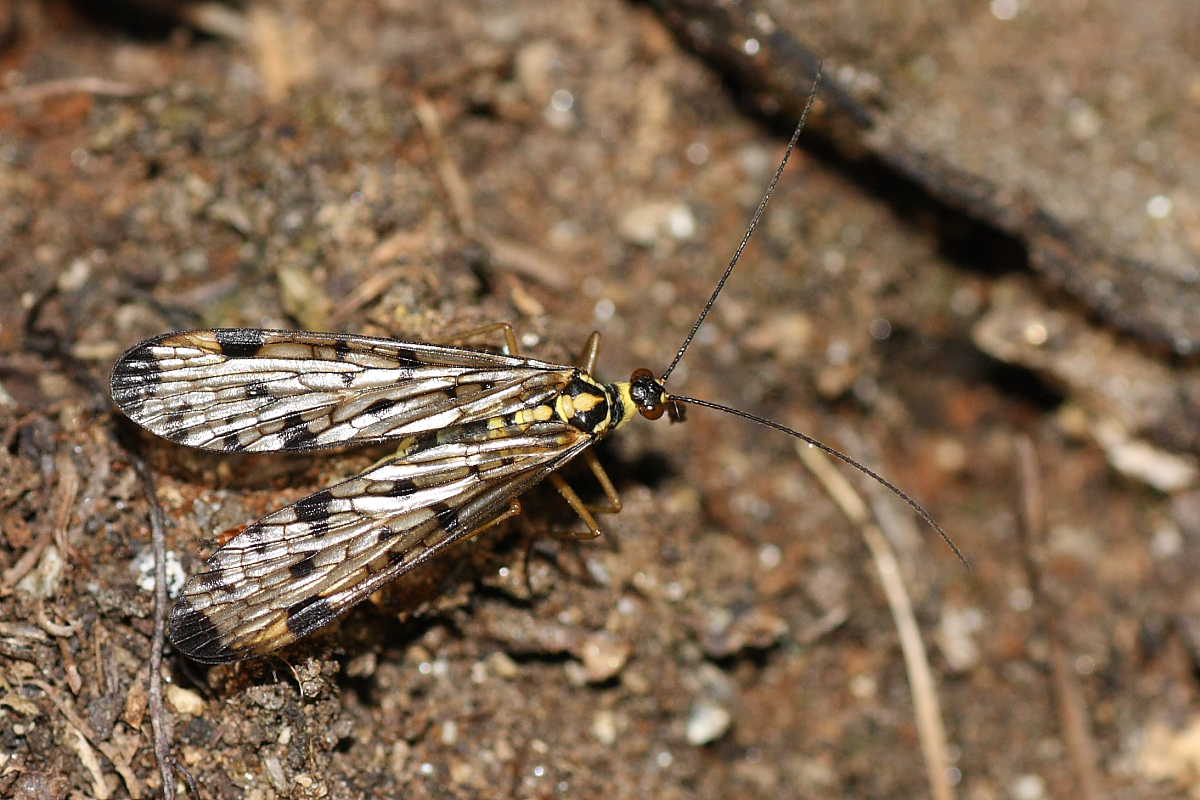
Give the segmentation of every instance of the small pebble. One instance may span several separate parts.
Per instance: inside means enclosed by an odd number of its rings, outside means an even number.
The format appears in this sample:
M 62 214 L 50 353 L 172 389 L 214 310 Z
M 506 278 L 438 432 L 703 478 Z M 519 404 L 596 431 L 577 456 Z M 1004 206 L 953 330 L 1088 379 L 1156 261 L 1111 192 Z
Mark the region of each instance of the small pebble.
M 730 712 L 722 706 L 708 700 L 702 700 L 693 704 L 686 727 L 686 738 L 689 744 L 696 746 L 702 746 L 715 741 L 725 734 L 729 728 L 732 720 Z

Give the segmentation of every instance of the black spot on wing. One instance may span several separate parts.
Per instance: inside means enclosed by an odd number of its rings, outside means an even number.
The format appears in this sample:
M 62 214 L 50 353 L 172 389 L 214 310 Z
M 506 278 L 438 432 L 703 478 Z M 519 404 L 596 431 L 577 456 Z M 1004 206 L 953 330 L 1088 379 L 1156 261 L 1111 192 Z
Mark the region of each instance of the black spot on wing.
M 295 503 L 294 508 L 297 518 L 302 521 L 310 522 L 319 522 L 327 520 L 333 497 L 332 493 L 328 488 L 307 497 Z
M 377 532 L 377 542 L 380 543 L 386 542 L 394 538 L 399 535 L 400 531 L 388 526 L 381 526 Z
M 265 526 L 260 522 L 254 522 L 241 531 L 236 537 L 240 546 L 255 546 L 259 545 L 263 542 L 265 531 Z
M 308 428 L 308 424 L 299 412 L 292 412 L 284 417 L 284 426 L 279 434 L 283 440 L 286 449 L 304 449 L 310 447 L 318 436 Z
M 383 398 L 372 403 L 364 409 L 364 414 L 371 415 L 382 415 L 396 405 L 398 401 L 390 398 Z
M 351 349 L 348 342 L 343 339 L 339 339 L 335 342 L 334 351 L 336 360 L 341 361 L 345 361 L 348 354 L 350 353 Z
M 110 392 L 115 402 L 128 414 L 137 410 L 146 398 L 152 397 L 161 383 L 162 369 L 150 349 L 156 340 L 141 343 L 128 351 L 115 363 L 110 379 Z
M 230 649 L 223 644 L 221 634 L 205 613 L 194 608 L 188 599 L 180 599 L 172 610 L 168 625 L 168 636 L 179 651 L 191 659 L 204 663 L 220 663 L 238 660 L 247 654 Z
M 298 639 L 334 620 L 337 616 L 332 607 L 325 598 L 315 595 L 290 606 L 287 610 L 287 629 Z
M 457 511 L 445 503 L 439 502 L 431 506 L 439 525 L 448 533 L 452 533 L 457 528 L 459 520 Z
M 293 579 L 302 579 L 312 574 L 315 570 L 315 554 L 310 554 L 296 562 L 289 567 L 289 573 Z
M 231 595 L 235 590 L 234 586 L 222 580 L 222 570 L 214 570 L 209 572 L 195 574 L 190 580 L 195 584 L 195 592 L 202 593 Z
M 240 451 L 245 448 L 238 433 L 234 432 L 229 432 L 222 437 L 222 447 L 227 452 L 235 452 Z
M 387 495 L 393 497 L 401 497 L 410 495 L 415 492 L 418 488 L 414 481 L 405 478 L 393 480 Z
M 153 427 L 154 432 L 174 442 L 181 442 L 185 440 L 190 429 L 185 413 L 180 410 L 174 410 L 167 413 L 162 420 Z
M 215 329 L 214 334 L 223 355 L 232 358 L 247 358 L 254 357 L 261 349 L 266 342 L 262 331 L 251 329 L 235 329 Z
M 261 381 L 247 384 L 243 392 L 246 399 L 255 399 L 271 397 L 270 392 L 265 382 Z
M 186 440 L 189 433 L 190 429 L 186 427 L 160 430 L 158 434 L 173 442 L 181 444 L 186 444 Z
M 473 441 L 487 438 L 490 428 L 489 419 L 481 419 L 461 425 L 457 427 L 457 435 L 453 441 Z
M 437 446 L 443 441 L 439 439 L 439 431 L 434 430 L 423 433 L 416 436 L 412 445 L 405 454 L 409 456 L 415 455 L 427 451 Z M 442 433 L 444 434 L 444 428 Z
M 393 357 L 398 361 L 410 366 L 419 366 L 425 363 L 417 354 L 414 350 L 403 347 L 397 347 L 393 352 Z

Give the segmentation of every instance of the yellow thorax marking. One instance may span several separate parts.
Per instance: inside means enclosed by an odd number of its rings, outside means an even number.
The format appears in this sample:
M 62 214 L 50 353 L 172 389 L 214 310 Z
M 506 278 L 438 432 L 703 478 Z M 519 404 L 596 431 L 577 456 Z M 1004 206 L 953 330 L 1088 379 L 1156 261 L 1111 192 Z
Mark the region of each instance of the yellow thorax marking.
M 637 415 L 637 406 L 631 395 L 631 382 L 623 381 L 613 384 L 617 390 L 617 395 L 621 404 L 623 412 L 619 422 L 616 427 L 618 428 L 626 424 Z
M 535 422 L 544 422 L 553 418 L 554 410 L 549 404 L 541 404 L 532 408 L 526 408 L 518 410 L 513 417 L 515 423 L 519 426 L 527 426 Z M 500 423 L 503 424 L 502 418 Z
M 556 401 L 556 410 L 561 420 L 568 422 L 577 414 L 586 413 L 605 401 L 604 397 L 588 393 L 582 393 L 573 397 L 564 393 L 559 395 Z

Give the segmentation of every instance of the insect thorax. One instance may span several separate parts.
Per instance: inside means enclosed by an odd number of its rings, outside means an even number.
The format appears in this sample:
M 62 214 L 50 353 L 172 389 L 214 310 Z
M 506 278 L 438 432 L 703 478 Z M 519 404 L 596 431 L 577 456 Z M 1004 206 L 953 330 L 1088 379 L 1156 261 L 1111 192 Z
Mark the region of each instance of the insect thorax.
M 602 437 L 620 425 L 627 415 L 624 400 L 618 387 L 614 385 L 605 386 L 584 372 L 577 372 L 559 394 L 555 401 L 555 414 L 562 421 L 583 432 Z

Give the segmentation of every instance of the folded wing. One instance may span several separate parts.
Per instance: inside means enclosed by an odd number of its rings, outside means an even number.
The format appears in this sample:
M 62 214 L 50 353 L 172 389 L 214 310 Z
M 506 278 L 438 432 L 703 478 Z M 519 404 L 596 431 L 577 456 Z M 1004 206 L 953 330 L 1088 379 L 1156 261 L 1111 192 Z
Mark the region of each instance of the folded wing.
M 160 335 L 127 351 L 114 367 L 111 378 L 112 397 L 126 415 L 150 431 L 181 444 L 226 452 L 294 451 L 395 438 L 502 415 L 550 399 L 569 380 L 573 368 L 534 360 L 466 349 L 342 334 L 250 329 L 213 329 Z
M 261 655 L 293 641 L 330 622 L 379 588 L 505 514 L 512 500 L 590 445 L 591 436 L 561 422 L 537 422 L 525 430 L 470 424 L 415 438 L 399 455 L 359 475 L 269 515 L 245 529 L 209 558 L 204 571 L 190 577 L 169 621 L 170 638 L 183 653 L 201 662 L 218 663 Z

